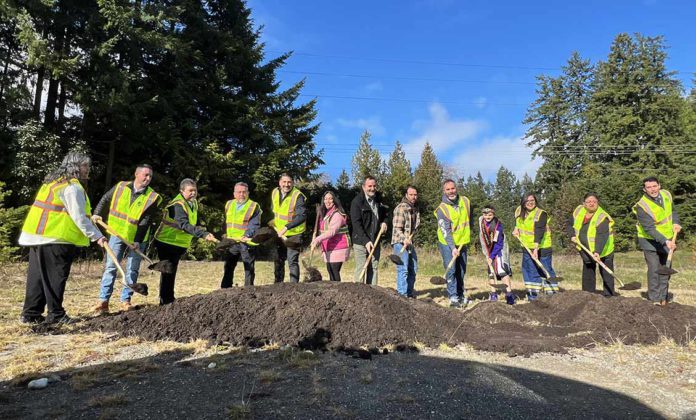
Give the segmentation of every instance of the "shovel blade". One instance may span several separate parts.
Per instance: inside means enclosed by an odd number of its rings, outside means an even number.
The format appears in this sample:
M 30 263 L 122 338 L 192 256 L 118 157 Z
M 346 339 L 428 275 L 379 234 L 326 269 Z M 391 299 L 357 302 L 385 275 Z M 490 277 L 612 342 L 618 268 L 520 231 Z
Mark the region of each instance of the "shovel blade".
M 436 276 L 434 276 L 430 278 L 430 283 L 436 285 L 442 285 L 446 284 L 446 279 L 445 279 L 442 277 Z
M 143 295 L 143 296 L 147 296 L 149 292 L 147 284 L 141 283 L 135 283 L 128 286 L 136 293 Z
M 297 235 L 289 237 L 284 241 L 284 245 L 288 248 L 296 250 L 302 248 L 302 240 L 301 235 Z
M 307 282 L 315 282 L 322 281 L 322 276 L 320 272 L 316 268 L 312 267 L 305 267 L 306 271 L 305 272 L 304 281 Z
M 173 265 L 170 261 L 166 260 L 162 260 L 164 261 L 159 261 L 152 264 L 147 267 L 151 270 L 158 271 L 165 274 L 170 274 L 174 273 L 174 267 Z
M 564 280 L 563 277 L 552 277 L 545 280 L 552 282 L 560 282 Z
M 658 268 L 657 273 L 660 275 L 665 275 L 670 276 L 678 273 L 678 271 L 670 267 L 666 266 L 660 266 L 662 267 Z
M 389 255 L 389 257 L 390 260 L 397 265 L 403 265 L 403 263 L 402 259 L 398 256 L 394 254 Z
M 621 287 L 618 288 L 621 290 L 638 290 L 642 287 L 640 282 L 636 282 L 638 281 L 634 282 L 628 283 Z
M 497 283 L 495 284 L 491 284 L 491 286 L 498 290 L 506 290 L 508 286 L 502 283 Z

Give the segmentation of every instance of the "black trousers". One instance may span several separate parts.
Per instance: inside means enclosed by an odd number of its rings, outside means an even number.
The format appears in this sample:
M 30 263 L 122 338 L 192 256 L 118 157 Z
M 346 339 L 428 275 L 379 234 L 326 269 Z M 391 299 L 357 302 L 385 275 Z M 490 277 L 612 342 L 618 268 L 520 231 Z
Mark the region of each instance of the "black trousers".
M 583 261 L 582 278 L 582 290 L 592 292 L 596 291 L 596 269 L 598 265 L 596 262 L 583 251 L 581 255 Z M 599 269 L 603 284 L 603 296 L 612 296 L 616 295 L 614 284 L 614 277 L 600 266 Z M 613 271 L 614 267 L 613 263 L 614 259 L 614 253 L 610 254 L 600 259 L 607 267 Z
M 29 259 L 25 297 L 22 316 L 35 317 L 41 315 L 47 306 L 48 312 L 47 321 L 58 320 L 66 314 L 63 306 L 63 301 L 66 283 L 70 273 L 72 263 L 77 253 L 77 246 L 69 244 L 48 244 L 50 245 L 31 246 L 29 252 Z
M 657 271 L 661 265 L 665 265 L 667 261 L 668 253 L 663 252 L 649 251 L 644 250 L 644 255 L 648 268 L 647 276 L 648 284 L 648 299 L 651 301 L 658 302 L 663 300 L 667 300 L 670 276 L 666 275 L 660 275 Z
M 255 276 L 255 249 L 245 244 L 235 244 L 230 247 L 225 260 L 223 276 L 221 283 L 221 288 L 227 288 L 232 287 L 233 283 L 234 271 L 240 259 L 242 260 L 245 272 L 245 286 L 249 286 L 254 284 Z
M 330 281 L 334 281 L 339 282 L 341 281 L 340 271 L 343 263 L 341 262 L 337 262 L 335 263 L 326 263 L 326 265 L 329 276 Z
M 298 283 L 300 278 L 299 257 L 300 251 L 286 247 L 281 241 L 278 241 L 277 250 L 277 258 L 274 264 L 274 271 L 275 283 L 279 283 L 283 282 L 285 275 L 285 261 L 288 262 L 290 282 Z
M 158 252 L 158 256 L 160 260 L 167 260 L 171 262 L 173 268 L 171 273 L 161 273 L 160 280 L 159 294 L 160 300 L 160 305 L 163 305 L 171 303 L 175 301 L 174 293 L 176 274 L 178 269 L 178 265 L 181 258 L 186 252 L 187 248 L 185 248 L 168 244 L 155 240 L 154 244 Z

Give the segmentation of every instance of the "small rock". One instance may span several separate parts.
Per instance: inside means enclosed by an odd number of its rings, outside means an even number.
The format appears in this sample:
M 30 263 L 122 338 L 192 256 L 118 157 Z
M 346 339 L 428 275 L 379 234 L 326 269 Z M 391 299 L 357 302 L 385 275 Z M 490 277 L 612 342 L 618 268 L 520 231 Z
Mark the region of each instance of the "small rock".
M 49 379 L 47 378 L 41 378 L 39 379 L 33 380 L 28 383 L 28 389 L 42 389 L 47 387 L 48 385 Z
M 207 366 L 209 370 L 210 369 L 214 369 L 217 366 L 216 363 L 212 362 Z
M 52 383 L 59 382 L 62 380 L 60 376 L 55 374 L 48 376 L 48 383 Z
M 311 350 L 304 350 L 304 353 L 313 354 L 315 353 Z
M 688 380 L 689 385 L 690 384 L 694 384 L 696 383 L 696 379 L 691 378 L 691 379 Z
M 290 350 L 291 348 L 291 346 L 286 344 L 280 347 L 280 350 L 285 351 Z

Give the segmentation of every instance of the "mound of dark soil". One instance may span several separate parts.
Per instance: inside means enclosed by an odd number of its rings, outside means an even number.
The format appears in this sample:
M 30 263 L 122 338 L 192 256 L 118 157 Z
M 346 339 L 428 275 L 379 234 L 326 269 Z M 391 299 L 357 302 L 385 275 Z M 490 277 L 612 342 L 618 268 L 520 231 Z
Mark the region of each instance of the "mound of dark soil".
M 524 355 L 539 352 L 563 352 L 570 347 L 585 347 L 600 343 L 619 340 L 626 344 L 658 342 L 661 336 L 683 343 L 696 336 L 696 308 L 675 304 L 665 307 L 657 307 L 639 298 L 605 298 L 599 295 L 576 291 L 571 291 L 543 298 L 531 304 L 510 306 L 500 303 L 483 303 L 464 313 L 428 302 L 406 299 L 387 289 L 375 288 L 361 284 L 320 282 L 225 289 L 208 294 L 179 299 L 173 304 L 88 321 L 85 328 L 92 330 L 109 330 L 153 340 L 168 339 L 185 342 L 200 338 L 213 342 L 255 346 L 270 342 L 308 348 L 376 347 L 392 344 L 421 342 L 427 345 L 469 343 L 478 349 Z

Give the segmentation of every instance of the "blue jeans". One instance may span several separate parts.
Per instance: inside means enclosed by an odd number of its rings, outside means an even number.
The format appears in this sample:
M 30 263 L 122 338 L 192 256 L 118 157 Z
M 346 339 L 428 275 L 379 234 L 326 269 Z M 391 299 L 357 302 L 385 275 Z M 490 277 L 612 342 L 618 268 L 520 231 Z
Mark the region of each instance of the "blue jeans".
M 114 283 L 116 281 L 117 269 L 114 261 L 107 255 L 105 270 L 101 280 L 100 296 L 100 300 L 104 301 L 108 301 L 113 293 Z M 125 272 L 127 284 L 132 284 L 137 282 L 142 257 L 134 251 L 130 250 L 127 257 L 127 263 Z M 115 236 L 111 236 L 108 243 L 114 252 L 119 261 L 122 261 L 124 255 L 129 248 L 127 245 Z M 128 287 L 124 286 L 121 295 L 121 302 L 130 301 L 133 291 Z M 140 250 L 144 252 L 146 248 L 146 243 L 140 243 Z
M 403 243 L 397 243 L 393 245 L 393 251 L 395 254 L 400 256 L 403 265 L 397 265 L 397 291 L 401 296 L 415 297 L 414 292 L 414 287 L 418 263 L 418 260 L 415 247 L 411 247 L 401 253 L 403 247 Z
M 540 292 L 558 292 L 558 283 L 545 280 L 545 276 L 543 272 L 536 264 L 533 260 L 530 254 L 523 250 L 522 267 L 522 271 L 525 287 L 530 294 L 536 294 Z M 548 256 L 540 257 L 539 260 L 552 277 L 556 277 L 556 274 L 552 266 L 552 256 L 550 253 Z
M 450 302 L 457 302 L 463 300 L 464 294 L 464 277 L 466 272 L 467 258 L 467 249 L 463 248 L 452 267 L 448 270 L 445 276 L 447 283 L 447 290 Z M 438 246 L 443 260 L 443 268 L 447 267 L 452 259 L 452 251 L 448 245 L 444 245 L 438 242 Z

